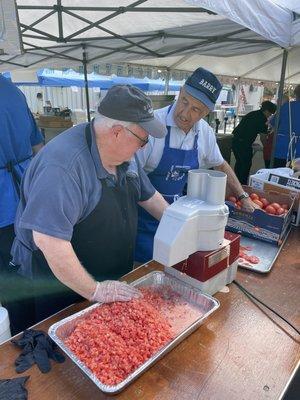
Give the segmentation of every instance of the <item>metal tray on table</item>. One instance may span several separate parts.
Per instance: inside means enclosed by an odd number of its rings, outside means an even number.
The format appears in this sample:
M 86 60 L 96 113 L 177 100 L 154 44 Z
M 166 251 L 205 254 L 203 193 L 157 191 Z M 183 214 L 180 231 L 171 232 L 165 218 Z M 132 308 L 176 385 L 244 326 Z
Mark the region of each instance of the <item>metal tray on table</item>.
M 114 394 L 121 391 L 139 376 L 152 366 L 155 362 L 161 358 L 199 327 L 207 317 L 215 311 L 220 305 L 217 299 L 202 293 L 200 291 L 185 283 L 160 271 L 154 271 L 131 283 L 133 286 L 140 287 L 153 286 L 158 288 L 161 286 L 170 286 L 173 290 L 177 292 L 184 301 L 191 306 L 196 314 L 188 326 L 182 328 L 182 331 L 172 340 L 130 374 L 126 379 L 114 386 L 109 386 L 102 383 L 91 371 L 84 363 L 80 361 L 74 353 L 65 345 L 64 340 L 72 333 L 78 322 L 84 318 L 100 304 L 95 304 L 60 321 L 52 325 L 49 329 L 48 333 L 52 339 L 71 359 L 98 387 L 102 391 L 109 394 Z
M 260 260 L 258 264 L 252 264 L 248 263 L 248 265 L 238 261 L 239 267 L 253 271 L 261 273 L 269 273 L 275 262 L 289 234 L 289 231 L 285 237 L 285 238 L 280 246 L 257 239 L 249 238 L 250 237 L 241 236 L 240 243 L 241 246 L 248 247 L 251 249 L 247 255 L 253 255 L 257 256 Z

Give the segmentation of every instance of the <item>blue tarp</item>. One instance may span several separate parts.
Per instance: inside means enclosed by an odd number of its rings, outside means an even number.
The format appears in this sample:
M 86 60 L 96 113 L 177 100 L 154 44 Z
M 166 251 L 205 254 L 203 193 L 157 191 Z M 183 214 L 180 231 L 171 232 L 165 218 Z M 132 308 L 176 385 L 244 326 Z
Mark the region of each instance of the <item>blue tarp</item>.
M 84 87 L 85 83 L 84 80 L 84 75 L 71 70 L 64 71 L 44 69 L 38 71 L 38 77 L 40 85 L 45 86 L 64 86 L 69 87 L 71 86 Z M 109 89 L 113 84 L 113 80 L 109 77 L 98 75 L 94 73 L 90 73 L 88 76 L 88 87 L 99 87 L 102 89 Z
M 125 77 L 115 76 L 111 79 L 113 79 L 114 84 L 130 84 L 139 88 L 144 91 L 163 91 L 165 86 L 164 81 L 160 80 L 149 79 L 147 78 L 142 79 L 131 77 Z
M 114 85 L 119 84 L 130 84 L 135 86 L 146 92 L 164 91 L 165 83 L 163 80 L 159 79 L 158 80 L 145 78 L 141 79 L 132 77 L 126 77 L 114 76 L 110 77 L 99 75 L 93 72 L 93 73 L 88 74 L 88 87 L 99 87 L 103 90 L 107 90 Z M 34 85 L 54 87 L 69 87 L 71 86 L 84 87 L 84 75 L 76 72 L 71 69 L 63 71 L 48 69 L 41 69 L 37 71 L 38 81 L 37 83 L 27 82 L 16 82 L 17 85 Z M 182 82 L 169 81 L 169 91 L 179 91 L 182 84 Z M 9 72 L 2 73 L 6 78 L 11 79 L 11 76 Z

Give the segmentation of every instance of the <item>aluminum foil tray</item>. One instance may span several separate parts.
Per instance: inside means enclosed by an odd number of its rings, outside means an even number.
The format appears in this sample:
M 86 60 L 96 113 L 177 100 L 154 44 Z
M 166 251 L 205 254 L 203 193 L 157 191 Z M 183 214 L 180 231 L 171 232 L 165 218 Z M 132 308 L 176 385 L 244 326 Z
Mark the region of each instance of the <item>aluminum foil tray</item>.
M 84 363 L 80 361 L 74 353 L 65 345 L 64 340 L 71 334 L 78 322 L 84 318 L 93 310 L 97 307 L 100 307 L 98 303 L 91 306 L 64 319 L 54 324 L 50 327 L 48 332 L 51 338 L 88 377 L 96 384 L 101 391 L 110 394 L 118 393 L 148 369 L 158 360 L 171 350 L 200 326 L 206 318 L 218 308 L 220 304 L 216 299 L 208 295 L 201 293 L 200 291 L 185 283 L 160 271 L 154 271 L 131 283 L 133 285 L 138 287 L 167 285 L 177 292 L 184 301 L 192 307 L 195 312 L 195 318 L 188 326 L 184 327 L 180 333 L 171 341 L 141 365 L 124 380 L 116 385 L 110 386 L 103 384 L 90 370 Z

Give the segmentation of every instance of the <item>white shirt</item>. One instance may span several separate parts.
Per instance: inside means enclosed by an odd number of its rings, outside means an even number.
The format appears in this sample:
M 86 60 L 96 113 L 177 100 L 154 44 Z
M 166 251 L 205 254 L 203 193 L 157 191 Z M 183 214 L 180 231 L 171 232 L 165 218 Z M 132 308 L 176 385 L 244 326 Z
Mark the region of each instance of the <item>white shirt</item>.
M 212 128 L 202 119 L 195 124 L 187 134 L 176 125 L 173 116 L 176 104 L 175 102 L 168 115 L 168 106 L 154 111 L 155 117 L 162 123 L 171 127 L 170 138 L 170 147 L 173 148 L 185 150 L 190 150 L 193 148 L 195 135 L 198 134 L 198 139 L 197 143 L 198 147 L 198 154 L 199 168 L 209 168 L 221 165 L 224 161 L 216 141 L 216 137 Z M 137 152 L 137 155 L 144 169 L 147 174 L 156 169 L 162 157 L 165 144 L 165 138 L 160 139 L 149 136 L 149 140 L 148 144 Z

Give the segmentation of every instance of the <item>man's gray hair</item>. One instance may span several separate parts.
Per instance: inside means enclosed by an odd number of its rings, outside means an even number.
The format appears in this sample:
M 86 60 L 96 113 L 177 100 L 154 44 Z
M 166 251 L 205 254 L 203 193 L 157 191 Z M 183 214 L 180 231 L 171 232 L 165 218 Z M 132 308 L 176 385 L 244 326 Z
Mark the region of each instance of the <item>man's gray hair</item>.
M 100 127 L 105 127 L 110 128 L 115 125 L 121 125 L 125 127 L 128 127 L 134 123 L 132 122 L 124 121 L 112 119 L 105 116 L 101 114 L 98 114 L 95 118 L 94 122 L 95 126 Z

